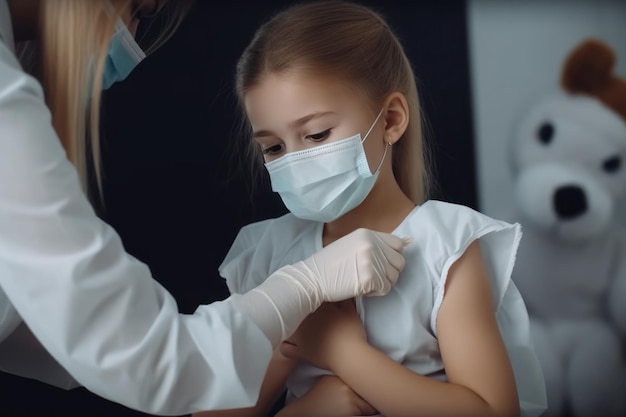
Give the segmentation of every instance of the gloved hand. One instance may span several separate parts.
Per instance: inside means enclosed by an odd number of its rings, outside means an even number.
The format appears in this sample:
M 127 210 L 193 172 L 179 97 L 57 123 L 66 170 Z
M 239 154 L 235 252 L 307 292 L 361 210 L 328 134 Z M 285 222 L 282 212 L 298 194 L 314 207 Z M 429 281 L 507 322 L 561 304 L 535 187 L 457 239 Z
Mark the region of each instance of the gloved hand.
M 307 294 L 311 295 L 313 312 L 324 302 L 330 302 L 339 301 L 361 295 L 386 295 L 398 278 L 400 272 L 404 266 L 404 258 L 402 254 L 402 250 L 405 244 L 403 240 L 393 235 L 373 231 L 366 229 L 359 229 L 332 243 L 325 248 L 301 262 L 284 268 L 281 273 L 287 274 L 297 282 L 307 289 Z M 274 274 L 270 279 L 275 278 Z
M 362 295 L 385 295 L 397 280 L 400 272 L 404 266 L 403 247 L 410 242 L 389 234 L 365 229 L 359 229 L 339 239 L 305 260 L 282 268 L 275 272 L 262 284 L 248 293 L 237 297 L 233 297 L 240 310 L 258 324 L 275 346 L 281 341 L 287 339 L 297 328 L 303 319 L 318 308 L 324 302 L 334 302 Z M 276 325 L 276 314 L 281 327 L 279 334 Z M 270 307 L 274 309 L 273 315 Z

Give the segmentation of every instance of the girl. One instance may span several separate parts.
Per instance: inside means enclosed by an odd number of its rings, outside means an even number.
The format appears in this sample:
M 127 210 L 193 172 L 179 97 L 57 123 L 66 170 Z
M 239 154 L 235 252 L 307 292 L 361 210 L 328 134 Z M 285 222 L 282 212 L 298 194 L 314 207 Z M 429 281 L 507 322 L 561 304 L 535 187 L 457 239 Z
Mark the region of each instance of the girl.
M 236 86 L 250 129 L 255 149 L 261 153 L 274 191 L 278 192 L 291 214 L 249 225 L 241 230 L 219 270 L 233 293 L 242 293 L 262 283 L 266 275 L 285 264 L 306 256 L 362 226 L 408 238 L 412 241 L 405 249 L 406 265 L 396 286 L 383 298 L 356 298 L 353 303 L 326 304 L 308 318 L 276 355 L 268 369 L 257 407 L 227 412 L 219 415 L 264 415 L 285 386 L 288 390 L 287 405 L 279 415 L 305 416 L 371 414 L 390 416 L 497 416 L 538 415 L 545 407 L 543 380 L 528 332 L 528 319 L 524 303 L 510 278 L 521 233 L 519 226 L 491 219 L 469 208 L 426 199 L 428 184 L 417 90 L 411 66 L 397 38 L 380 15 L 361 5 L 338 1 L 320 1 L 290 7 L 261 26 L 236 66 Z

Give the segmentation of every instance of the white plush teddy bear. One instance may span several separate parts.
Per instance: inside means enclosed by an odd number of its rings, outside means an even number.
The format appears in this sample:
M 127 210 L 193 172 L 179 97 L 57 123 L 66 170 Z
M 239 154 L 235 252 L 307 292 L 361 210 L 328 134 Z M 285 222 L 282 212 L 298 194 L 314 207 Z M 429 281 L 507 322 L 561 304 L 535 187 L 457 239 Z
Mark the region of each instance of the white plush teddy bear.
M 535 345 L 544 373 L 548 398 L 548 410 L 543 416 L 626 416 L 626 377 L 625 356 L 626 314 L 626 235 L 616 216 L 617 203 L 626 195 L 626 82 L 612 73 L 615 57 L 611 48 L 601 41 L 590 39 L 580 44 L 567 58 L 561 76 L 561 90 L 535 105 L 519 124 L 510 150 L 515 184 L 515 219 L 523 225 L 523 236 L 512 277 L 524 298 L 529 312 Z

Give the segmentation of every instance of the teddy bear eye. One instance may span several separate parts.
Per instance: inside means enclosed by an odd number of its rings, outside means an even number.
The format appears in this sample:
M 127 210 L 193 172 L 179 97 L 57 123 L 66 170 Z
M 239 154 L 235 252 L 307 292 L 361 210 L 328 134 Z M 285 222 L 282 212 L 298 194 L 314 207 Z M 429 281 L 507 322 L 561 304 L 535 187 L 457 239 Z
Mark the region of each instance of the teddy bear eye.
M 552 141 L 554 134 L 555 129 L 551 122 L 545 122 L 541 124 L 537 132 L 537 136 L 539 140 L 542 144 L 547 145 Z
M 603 166 L 604 171 L 608 172 L 609 173 L 614 173 L 620 169 L 621 165 L 621 158 L 618 156 L 614 156 L 609 158 L 604 161 Z

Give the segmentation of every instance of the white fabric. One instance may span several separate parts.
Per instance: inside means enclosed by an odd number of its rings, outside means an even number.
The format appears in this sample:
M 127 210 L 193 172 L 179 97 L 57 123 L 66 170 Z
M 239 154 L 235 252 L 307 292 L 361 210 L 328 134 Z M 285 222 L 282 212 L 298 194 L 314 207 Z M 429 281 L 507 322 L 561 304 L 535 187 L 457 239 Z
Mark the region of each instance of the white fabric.
M 317 310 L 323 302 L 336 302 L 364 294 L 371 296 L 386 295 L 397 280 L 404 265 L 404 258 L 400 251 L 406 243 L 400 237 L 361 228 L 333 242 L 300 262 L 284 266 L 255 288 L 240 297 L 236 294 L 232 295 L 241 311 L 245 313 L 263 329 L 268 321 L 267 313 L 274 317 L 273 322 L 280 320 L 282 327 L 282 334 L 269 338 L 278 344 L 292 335 L 307 316 Z M 261 310 L 269 302 L 275 311 Z M 271 332 L 264 331 L 269 336 Z
M 5 35 L 11 31 L 6 0 L 0 0 L 0 33 L 4 34 L 0 47 L 0 286 L 6 294 L 0 295 L 0 336 L 11 334 L 2 344 L 14 342 L 17 310 L 36 337 L 71 375 L 89 390 L 105 398 L 151 414 L 179 415 L 207 409 L 250 406 L 255 403 L 272 351 L 269 341 L 254 323 L 242 315 L 229 300 L 199 307 L 193 315 L 181 315 L 172 296 L 152 278 L 148 267 L 127 254 L 116 232 L 97 218 L 81 190 L 75 169 L 68 160 L 53 129 L 40 84 L 21 70 Z M 41 360 L 49 364 L 50 360 L 40 348 L 20 352 L 8 349 L 3 366 L 5 371 L 26 372 L 29 377 L 62 385 L 68 383 L 65 372 L 50 373 L 50 368 L 32 369 L 27 362 Z
M 0 40 L 4 42 L 7 47 L 11 50 L 11 52 L 15 53 L 15 48 L 13 32 L 12 24 L 11 20 L 10 11 L 6 0 L 0 0 Z
M 543 377 L 530 337 L 528 316 L 522 298 L 511 280 L 511 274 L 521 233 L 521 227 L 492 219 L 467 207 L 436 201 L 429 201 L 415 209 L 393 233 L 398 236 L 412 237 L 413 242 L 404 249 L 406 264 L 397 283 L 385 297 L 358 297 L 357 305 L 371 344 L 417 373 L 445 381 L 444 367 L 439 353 L 435 323 L 443 297 L 443 291 L 448 269 L 474 240 L 478 239 L 491 278 L 497 319 L 513 365 L 523 416 L 538 416 L 546 407 Z M 275 269 L 303 258 L 320 249 L 323 224 L 297 219 L 291 213 L 279 218 L 267 220 L 247 226 L 242 229 L 220 269 L 231 292 L 244 292 L 260 283 Z M 302 395 L 312 386 L 316 379 L 327 372 L 307 364 L 300 364 L 288 380 L 289 400 Z
M 7 336 L 13 332 L 21 322 L 21 318 L 2 289 L 0 287 L 0 341 L 4 340 Z M 15 47 L 13 39 L 13 32 L 12 23 L 10 17 L 10 12 L 6 0 L 0 0 L 0 44 L 4 42 L 5 45 L 13 55 L 15 52 Z M 16 59 L 12 59 L 14 65 L 19 65 Z M 15 58 L 12 56 L 7 56 L 8 59 Z M 2 366 L 0 363 L 0 370 Z

